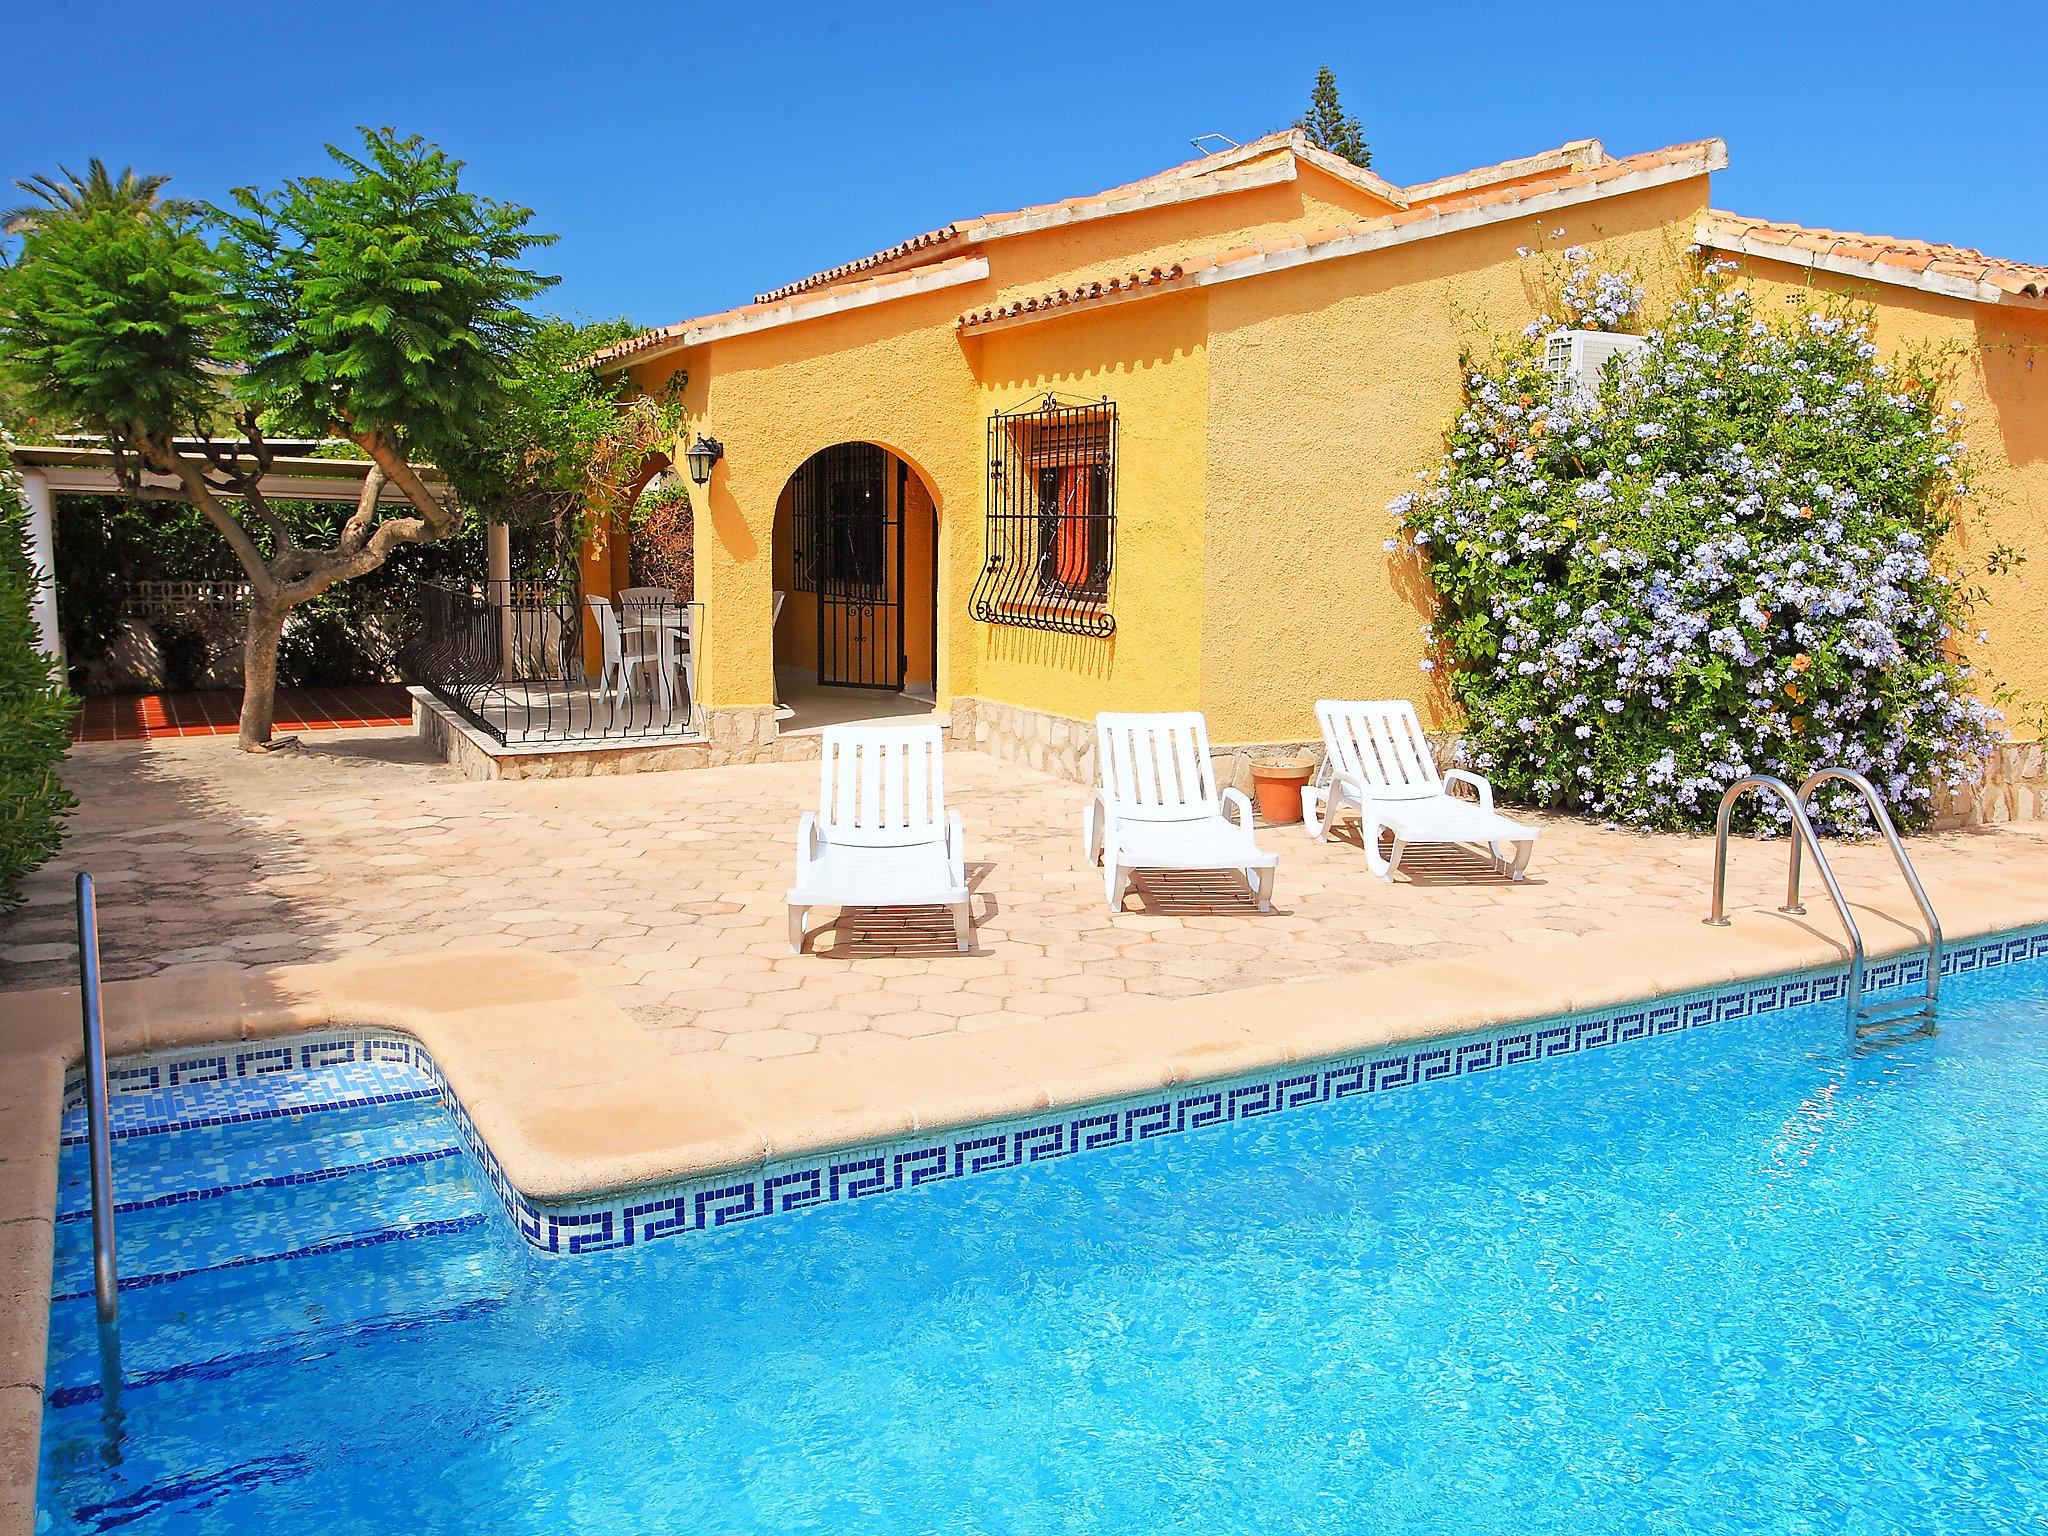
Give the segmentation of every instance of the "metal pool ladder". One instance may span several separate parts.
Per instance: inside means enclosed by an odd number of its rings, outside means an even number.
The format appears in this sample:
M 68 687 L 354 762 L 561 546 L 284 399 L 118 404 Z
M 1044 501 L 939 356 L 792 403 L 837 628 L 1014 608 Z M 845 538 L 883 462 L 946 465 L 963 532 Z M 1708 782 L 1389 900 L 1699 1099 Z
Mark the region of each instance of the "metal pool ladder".
M 95 1297 L 97 1316 L 105 1331 L 117 1322 L 117 1277 L 105 1052 L 101 1013 L 101 994 L 95 893 L 91 876 L 81 871 L 76 878 L 76 893 L 91 1203 Z
M 1765 790 L 1783 801 L 1794 823 L 1786 902 L 1778 910 L 1795 916 L 1806 911 L 1800 899 L 1802 851 L 1811 855 L 1850 941 L 1851 955 L 1845 998 L 1848 1042 L 1853 1049 L 1870 1049 L 1935 1032 L 1943 941 L 1939 920 L 1876 789 L 1862 773 L 1832 765 L 1814 772 L 1794 792 L 1782 779 L 1761 774 L 1742 777 L 1725 792 L 1718 811 L 1710 926 L 1725 926 L 1725 878 L 1728 836 L 1733 807 L 1751 789 Z M 1830 780 L 1846 783 L 1860 793 L 1910 890 L 1926 926 L 1924 994 L 1871 1005 L 1864 1004 L 1865 950 L 1859 929 L 1806 810 L 1816 789 Z

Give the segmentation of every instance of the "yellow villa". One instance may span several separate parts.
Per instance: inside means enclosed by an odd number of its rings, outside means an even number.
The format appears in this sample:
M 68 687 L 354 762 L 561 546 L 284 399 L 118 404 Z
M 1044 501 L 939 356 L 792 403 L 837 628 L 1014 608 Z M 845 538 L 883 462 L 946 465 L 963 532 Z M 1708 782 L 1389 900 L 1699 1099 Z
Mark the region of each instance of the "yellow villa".
M 2007 541 L 2025 548 L 2048 491 L 2048 384 L 2034 368 L 2048 334 L 2048 271 L 1941 247 L 1740 219 L 1712 208 L 1711 177 L 1727 163 L 1718 139 L 1616 157 L 1593 140 L 1403 188 L 1324 152 L 1290 130 L 1084 198 L 964 220 L 759 295 L 756 303 L 645 332 L 599 354 L 596 366 L 652 393 L 679 375 L 689 437 L 723 449 L 693 498 L 698 723 L 715 761 L 800 754 L 775 698 L 859 688 L 836 712 L 858 716 L 861 698 L 900 694 L 950 720 L 954 740 L 1080 779 L 1092 775 L 1087 723 L 1098 709 L 1202 709 L 1219 750 L 1312 737 L 1316 697 L 1412 697 L 1448 724 L 1422 670 L 1431 595 L 1411 567 L 1385 550 L 1389 504 L 1435 456 L 1460 399 L 1460 350 L 1531 320 L 1526 248 L 1582 244 L 1645 272 L 1680 261 L 1695 244 L 1729 255 L 1771 292 L 1820 287 L 1873 300 L 1886 343 L 1961 341 L 1960 391 Z M 2048 604 L 2023 570 L 1995 581 L 1993 669 L 2037 710 Z M 603 595 L 623 582 L 623 560 L 601 547 L 585 554 L 585 589 Z

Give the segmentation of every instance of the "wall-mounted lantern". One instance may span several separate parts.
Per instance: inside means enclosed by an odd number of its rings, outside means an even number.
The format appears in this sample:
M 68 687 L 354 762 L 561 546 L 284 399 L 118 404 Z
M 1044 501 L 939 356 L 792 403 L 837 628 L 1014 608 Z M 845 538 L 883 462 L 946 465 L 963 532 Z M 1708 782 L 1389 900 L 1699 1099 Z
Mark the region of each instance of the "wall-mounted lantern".
M 707 485 L 714 465 L 724 456 L 723 445 L 718 441 L 700 434 L 685 454 L 691 479 L 699 488 Z

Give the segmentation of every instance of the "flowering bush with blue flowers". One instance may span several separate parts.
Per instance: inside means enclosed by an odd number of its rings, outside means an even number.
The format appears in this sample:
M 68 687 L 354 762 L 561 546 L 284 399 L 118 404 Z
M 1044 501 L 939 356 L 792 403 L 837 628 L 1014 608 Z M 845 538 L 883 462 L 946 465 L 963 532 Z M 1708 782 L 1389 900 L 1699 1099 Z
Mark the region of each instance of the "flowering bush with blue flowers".
M 1975 596 L 1938 554 L 1970 488 L 1959 404 L 1944 403 L 1937 359 L 1880 359 L 1865 310 L 1817 302 L 1768 318 L 1718 264 L 1681 291 L 1639 355 L 1609 364 L 1597 392 L 1563 390 L 1541 365 L 1548 316 L 1490 362 L 1467 362 L 1466 399 L 1438 467 L 1391 507 L 1441 598 L 1433 637 L 1464 715 L 1465 756 L 1511 798 L 1648 828 L 1710 827 L 1724 787 L 1751 771 L 1798 781 L 1820 764 L 1845 764 L 1870 776 L 1904 826 L 1927 822 L 1940 789 L 1970 780 L 1994 741 L 1995 712 L 1977 699 L 1959 635 Z M 1568 325 L 1629 329 L 1642 289 L 1572 253 L 1557 308 Z M 1846 832 L 1862 821 L 1849 796 L 1822 796 L 1821 824 Z M 1766 826 L 1784 819 L 1777 807 L 1750 796 L 1745 815 Z

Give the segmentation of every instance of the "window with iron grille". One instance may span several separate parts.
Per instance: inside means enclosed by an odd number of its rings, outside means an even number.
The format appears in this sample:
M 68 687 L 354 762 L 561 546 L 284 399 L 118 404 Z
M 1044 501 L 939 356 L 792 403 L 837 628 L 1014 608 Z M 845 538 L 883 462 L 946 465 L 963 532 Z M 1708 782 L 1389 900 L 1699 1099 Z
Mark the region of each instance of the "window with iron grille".
M 988 502 L 985 564 L 972 596 L 972 616 L 984 622 L 1098 636 L 1111 634 L 1116 624 L 1106 604 L 1115 551 L 1115 488 L 1116 406 L 1108 400 L 1071 404 L 1048 394 L 1041 402 L 990 417 Z

